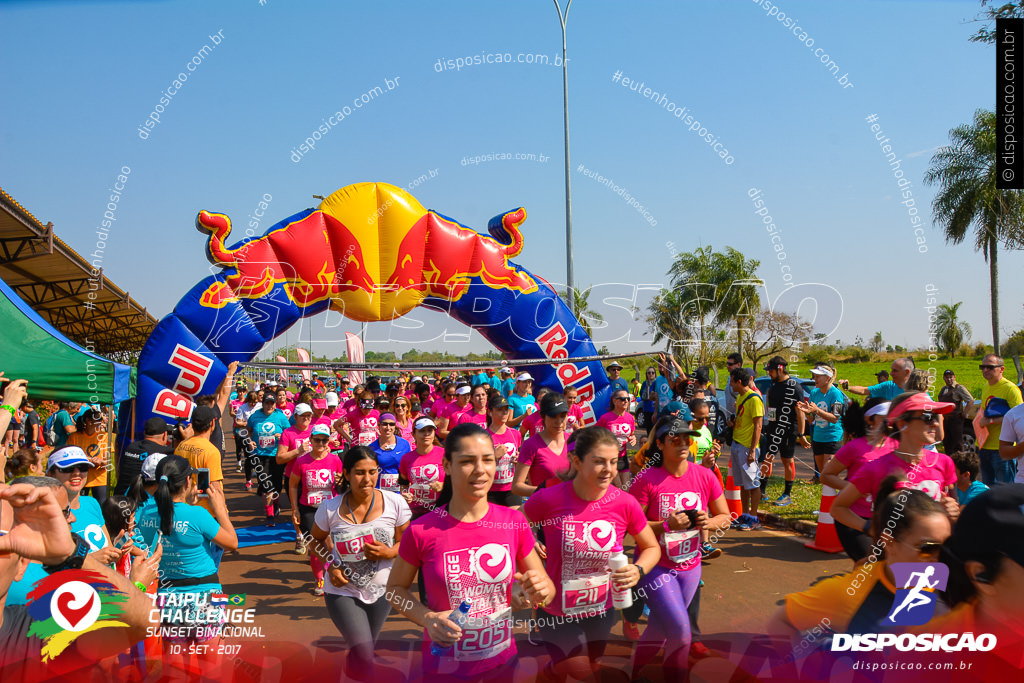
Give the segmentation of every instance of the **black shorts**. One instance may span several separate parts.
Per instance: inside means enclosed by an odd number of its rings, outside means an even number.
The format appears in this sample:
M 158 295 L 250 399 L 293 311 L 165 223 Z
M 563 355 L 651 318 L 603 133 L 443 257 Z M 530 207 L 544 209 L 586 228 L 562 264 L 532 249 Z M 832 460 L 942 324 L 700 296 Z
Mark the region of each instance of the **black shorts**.
M 761 452 L 766 454 L 770 452 L 783 459 L 791 459 L 795 456 L 796 438 L 794 433 L 790 432 L 780 437 L 778 434 L 766 434 L 761 440 Z
M 813 455 L 833 455 L 838 452 L 842 444 L 842 441 L 822 442 L 813 441 L 812 444 L 812 451 Z
M 835 528 L 838 539 L 844 550 L 853 561 L 856 562 L 869 556 L 871 552 L 873 541 L 871 536 L 861 530 L 851 528 L 836 520 L 835 523 Z
M 569 657 L 585 655 L 592 661 L 603 655 L 612 628 L 618 618 L 616 611 L 611 609 L 600 615 L 588 617 L 582 615 L 573 617 L 557 616 L 548 613 L 542 609 L 537 609 L 537 618 L 539 629 L 537 637 L 542 643 L 553 661 L 559 661 Z

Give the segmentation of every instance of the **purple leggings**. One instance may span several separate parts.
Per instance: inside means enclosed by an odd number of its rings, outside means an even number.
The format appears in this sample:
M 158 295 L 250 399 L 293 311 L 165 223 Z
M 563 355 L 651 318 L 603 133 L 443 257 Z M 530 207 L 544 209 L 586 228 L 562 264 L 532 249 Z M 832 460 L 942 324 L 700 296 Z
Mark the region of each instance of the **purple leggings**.
M 661 648 L 665 647 L 664 668 L 666 680 L 680 679 L 686 672 L 692 633 L 690 619 L 687 609 L 699 586 L 701 575 L 701 567 L 698 563 L 692 570 L 676 571 L 657 566 L 640 582 L 635 590 L 644 598 L 650 610 L 649 621 L 637 647 L 633 668 L 634 679 L 638 676 L 642 668 L 650 662 Z

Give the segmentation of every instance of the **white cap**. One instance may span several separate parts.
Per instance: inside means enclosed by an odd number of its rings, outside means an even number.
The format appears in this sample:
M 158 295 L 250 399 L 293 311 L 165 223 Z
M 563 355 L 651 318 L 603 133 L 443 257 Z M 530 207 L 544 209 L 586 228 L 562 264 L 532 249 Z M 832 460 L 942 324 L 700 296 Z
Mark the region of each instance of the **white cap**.
M 157 479 L 155 472 L 159 463 L 168 454 L 160 453 L 152 453 L 145 458 L 142 465 L 142 473 L 145 480 L 152 481 L 156 481 Z
M 513 372 L 512 368 L 505 366 L 506 367 L 502 367 L 500 372 L 503 374 L 512 374 Z
M 876 415 L 887 415 L 891 404 L 891 402 L 883 402 L 872 407 L 865 412 L 865 417 L 872 417 Z
M 411 378 L 410 382 L 420 382 L 422 381 L 422 377 L 418 376 L 415 376 Z
M 268 386 L 278 386 L 278 382 L 275 380 L 271 380 L 268 384 Z
M 311 436 L 331 436 L 331 432 L 330 428 L 326 425 L 322 424 L 314 425 L 311 431 Z
M 416 420 L 414 424 L 414 429 L 416 430 L 423 429 L 429 427 L 436 429 L 436 425 L 430 418 L 426 417 L 421 417 Z
M 516 377 L 516 381 L 532 381 L 533 377 L 527 372 L 523 372 Z
M 294 408 L 293 414 L 297 416 L 304 414 L 312 414 L 313 410 L 308 404 L 304 403 L 298 403 Z
M 462 386 L 457 389 L 456 392 L 457 395 L 463 395 L 470 394 L 473 389 L 469 386 Z
M 833 375 L 831 368 L 827 366 L 818 366 L 810 370 L 811 374 L 826 376 L 830 378 L 834 376 Z
M 94 467 L 87 457 L 83 449 L 77 446 L 65 446 L 52 452 L 49 456 L 47 465 L 47 469 L 56 468 L 68 467 L 79 464 L 86 464 L 90 467 Z
M 340 404 L 340 400 L 338 394 L 334 392 L 327 392 L 325 396 L 328 406 L 337 406 Z

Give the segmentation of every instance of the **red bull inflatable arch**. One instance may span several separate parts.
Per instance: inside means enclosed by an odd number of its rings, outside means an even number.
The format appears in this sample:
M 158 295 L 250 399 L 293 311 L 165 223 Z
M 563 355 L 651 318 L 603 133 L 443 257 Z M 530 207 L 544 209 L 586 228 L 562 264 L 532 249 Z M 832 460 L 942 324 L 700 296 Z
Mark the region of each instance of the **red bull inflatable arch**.
M 597 355 L 592 340 L 550 284 L 510 260 L 523 250 L 524 207 L 493 217 L 486 236 L 422 205 L 404 189 L 385 183 L 360 183 L 337 190 L 318 205 L 280 221 L 258 237 L 248 237 L 228 247 L 233 225 L 227 215 L 201 210 L 195 226 L 208 236 L 207 255 L 211 262 L 224 270 L 197 283 L 155 327 L 139 356 L 136 412 L 122 414 L 123 431 L 141 432 L 141 425 L 153 415 L 172 420 L 191 415 L 195 396 L 216 392 L 231 361 L 248 362 L 269 342 L 303 318 L 331 309 L 360 322 L 390 321 L 422 305 L 447 312 L 452 318 L 474 328 L 510 359 L 541 358 L 562 359 Z M 560 391 L 567 385 L 575 386 L 588 407 L 585 422 L 590 423 L 606 410 L 609 394 L 608 381 L 600 361 L 531 367 L 536 383 Z

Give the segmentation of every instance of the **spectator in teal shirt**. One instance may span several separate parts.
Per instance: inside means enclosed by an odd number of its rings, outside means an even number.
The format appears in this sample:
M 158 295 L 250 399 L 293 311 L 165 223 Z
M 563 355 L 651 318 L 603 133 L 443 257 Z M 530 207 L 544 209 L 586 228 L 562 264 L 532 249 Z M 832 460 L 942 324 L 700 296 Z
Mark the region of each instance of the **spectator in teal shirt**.
M 858 386 L 850 386 L 847 380 L 842 381 L 842 384 L 847 391 L 854 394 L 868 396 L 872 398 L 882 398 L 889 401 L 905 391 L 907 382 L 915 368 L 913 360 L 909 358 L 896 358 L 891 365 L 891 380 L 878 383 L 870 387 Z
M 493 387 L 498 389 L 503 397 L 507 399 L 510 397 L 515 390 L 516 383 L 513 377 L 513 372 L 512 368 L 506 367 L 501 368 L 501 379 L 497 380 L 497 386 Z
M 846 398 L 842 391 L 832 384 L 833 372 L 828 365 L 820 364 L 811 370 L 816 386 L 810 393 L 808 402 L 797 403 L 797 407 L 805 413 L 806 417 L 814 421 L 811 447 L 814 456 L 815 468 L 814 484 L 819 482 L 820 472 L 823 468 L 827 459 L 836 453 L 842 445 L 843 431 L 841 417 L 845 412 Z M 808 447 L 806 437 L 801 437 L 801 445 Z
M 980 459 L 976 453 L 968 451 L 958 451 L 950 455 L 954 465 L 957 476 L 956 487 L 958 502 L 961 508 L 966 505 L 978 495 L 990 488 L 978 479 L 980 468 Z
M 70 434 L 75 432 L 75 421 L 71 414 L 72 410 L 77 413 L 82 404 L 72 402 L 60 403 L 61 409 L 55 414 L 52 429 L 56 436 L 52 445 L 55 449 L 59 449 L 65 445 Z

